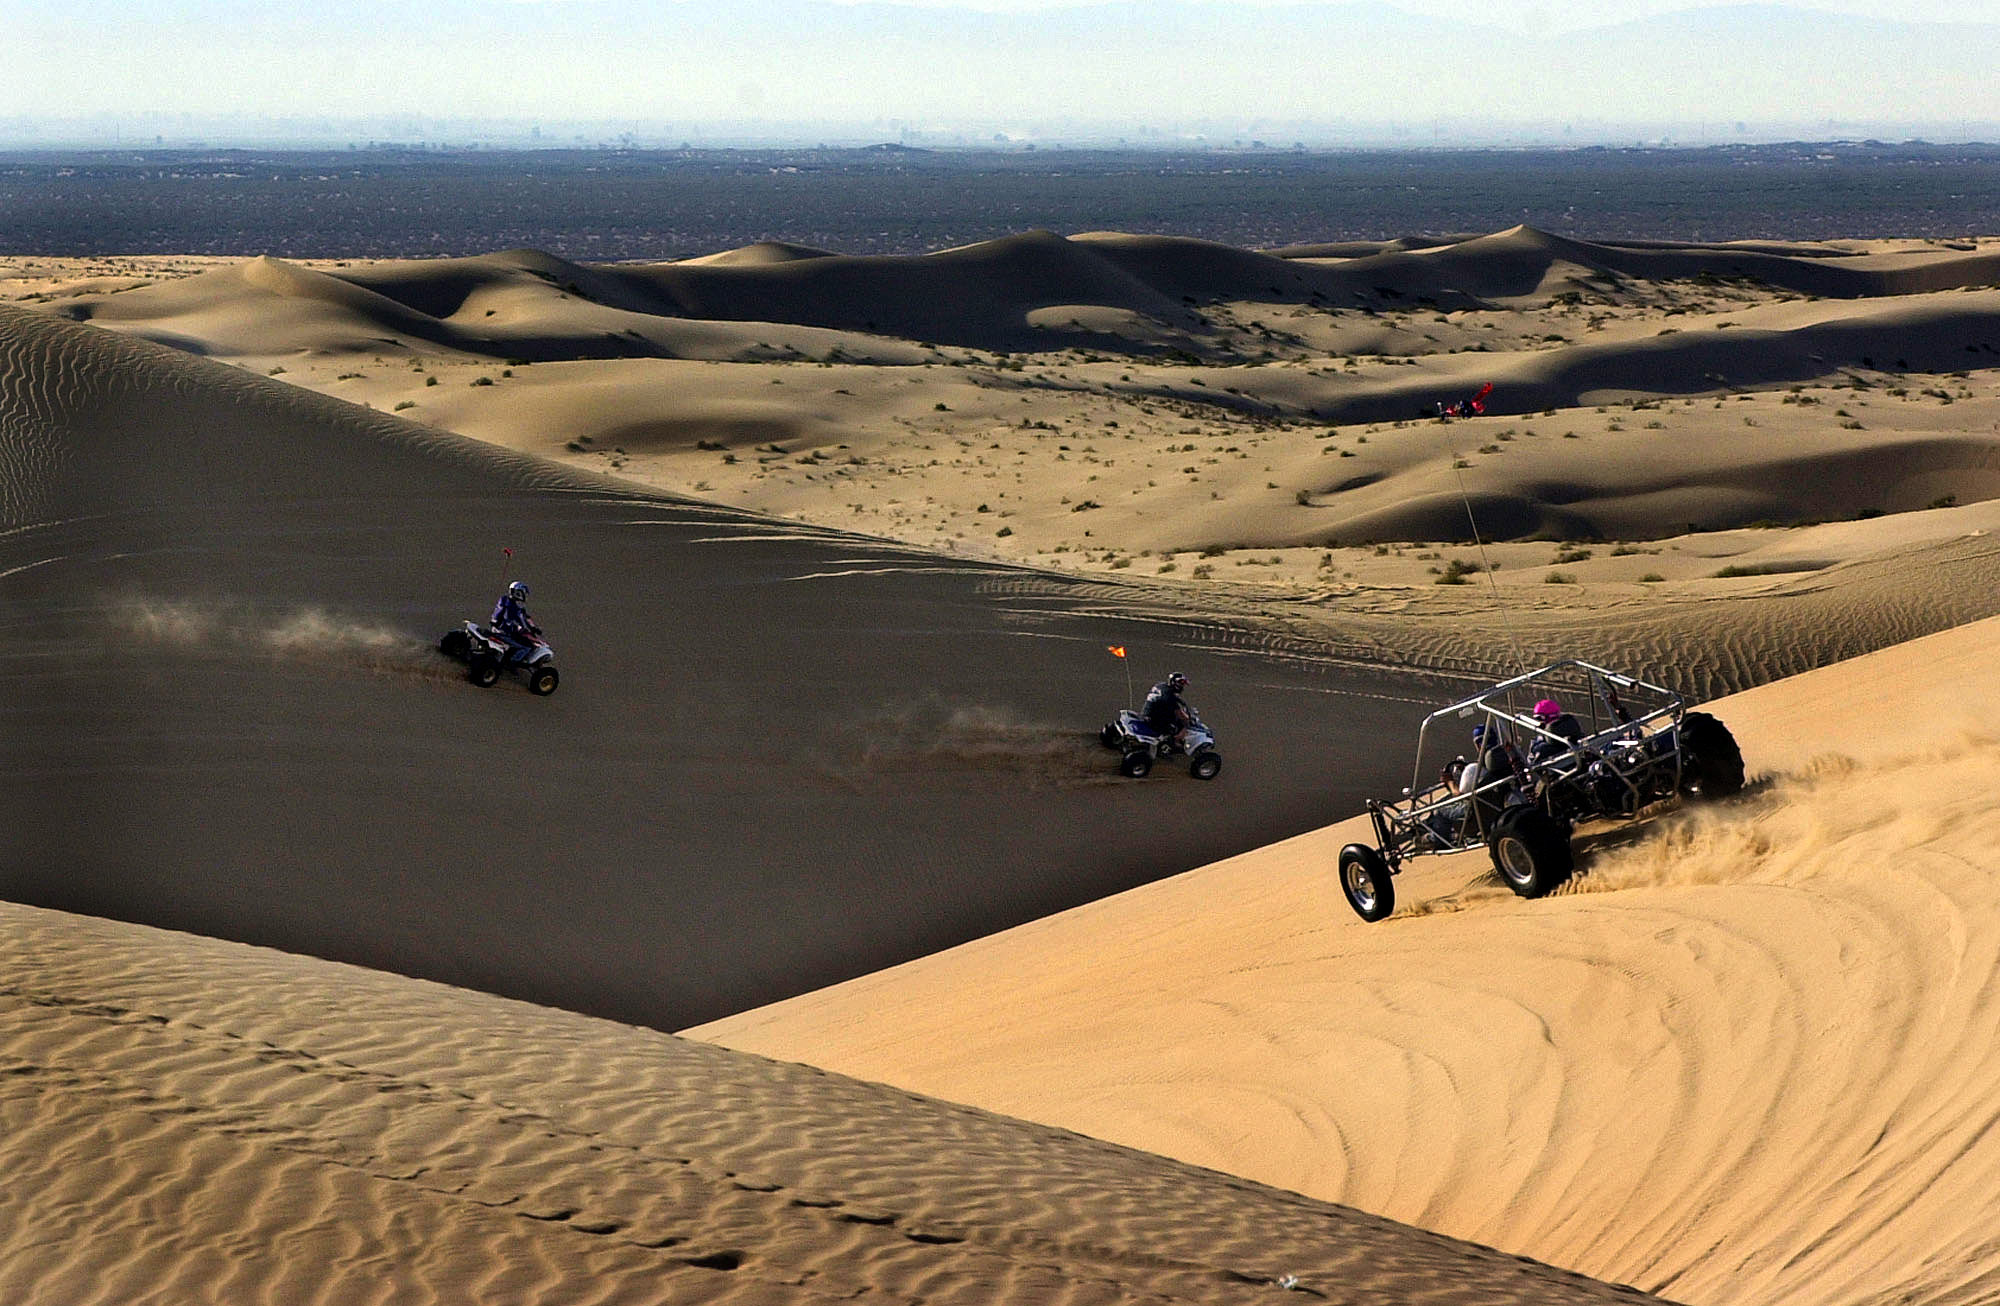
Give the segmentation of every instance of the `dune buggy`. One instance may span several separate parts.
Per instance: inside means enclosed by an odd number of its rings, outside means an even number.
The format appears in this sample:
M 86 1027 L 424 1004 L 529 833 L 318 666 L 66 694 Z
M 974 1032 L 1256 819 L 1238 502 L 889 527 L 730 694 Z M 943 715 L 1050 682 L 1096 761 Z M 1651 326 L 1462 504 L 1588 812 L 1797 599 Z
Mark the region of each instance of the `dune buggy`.
M 1497 873 L 1522 897 L 1541 897 L 1569 879 L 1575 867 L 1571 839 L 1575 825 L 1590 820 L 1631 818 L 1667 799 L 1678 796 L 1721 797 L 1738 792 L 1745 779 L 1741 753 L 1729 729 L 1709 713 L 1690 711 L 1675 692 L 1586 662 L 1568 659 L 1506 681 L 1430 714 L 1420 726 L 1413 779 L 1400 801 L 1369 800 L 1376 844 L 1349 843 L 1338 856 L 1340 883 L 1350 905 L 1366 921 L 1382 920 L 1394 910 L 1393 878 L 1408 858 L 1487 848 Z

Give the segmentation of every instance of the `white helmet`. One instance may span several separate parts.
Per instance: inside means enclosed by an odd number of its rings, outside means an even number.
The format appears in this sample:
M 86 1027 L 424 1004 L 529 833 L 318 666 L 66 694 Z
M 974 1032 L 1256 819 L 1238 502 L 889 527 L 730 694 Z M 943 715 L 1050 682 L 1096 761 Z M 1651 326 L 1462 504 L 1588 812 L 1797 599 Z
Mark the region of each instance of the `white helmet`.
M 517 601 L 526 599 L 529 594 L 529 587 L 523 582 L 517 580 L 511 582 L 508 587 L 508 594 Z

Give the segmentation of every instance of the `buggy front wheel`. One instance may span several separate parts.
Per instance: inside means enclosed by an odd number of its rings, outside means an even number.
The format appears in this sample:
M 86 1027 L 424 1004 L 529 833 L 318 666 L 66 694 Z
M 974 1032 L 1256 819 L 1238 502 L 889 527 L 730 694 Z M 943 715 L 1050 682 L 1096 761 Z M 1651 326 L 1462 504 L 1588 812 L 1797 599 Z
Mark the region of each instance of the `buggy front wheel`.
M 1565 827 L 1536 806 L 1521 806 L 1503 813 L 1495 827 L 1489 848 L 1495 868 L 1512 891 L 1525 898 L 1542 897 L 1569 879 L 1574 869 L 1573 851 Z
M 1374 922 L 1386 918 L 1394 911 L 1394 890 L 1389 867 L 1379 852 L 1371 846 L 1356 843 L 1345 846 L 1339 855 L 1338 866 L 1343 895 L 1363 921 Z

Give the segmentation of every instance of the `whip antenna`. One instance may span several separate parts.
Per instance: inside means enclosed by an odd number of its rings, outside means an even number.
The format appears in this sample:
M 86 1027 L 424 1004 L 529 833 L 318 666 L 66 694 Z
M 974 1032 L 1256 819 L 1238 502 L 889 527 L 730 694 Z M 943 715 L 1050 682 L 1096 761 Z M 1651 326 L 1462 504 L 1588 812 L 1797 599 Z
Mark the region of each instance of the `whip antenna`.
M 1508 617 L 1506 606 L 1498 592 L 1497 579 L 1491 566 L 1483 539 L 1477 526 L 1476 517 L 1465 483 L 1462 465 L 1464 461 L 1457 453 L 1453 438 L 1446 435 L 1447 450 L 1451 457 L 1454 475 L 1483 572 L 1488 577 L 1489 587 L 1502 627 L 1513 653 L 1518 674 L 1525 674 L 1529 669 L 1521 644 Z M 1492 388 L 1490 383 L 1479 394 L 1476 404 Z M 1449 426 L 1448 416 L 1444 419 Z

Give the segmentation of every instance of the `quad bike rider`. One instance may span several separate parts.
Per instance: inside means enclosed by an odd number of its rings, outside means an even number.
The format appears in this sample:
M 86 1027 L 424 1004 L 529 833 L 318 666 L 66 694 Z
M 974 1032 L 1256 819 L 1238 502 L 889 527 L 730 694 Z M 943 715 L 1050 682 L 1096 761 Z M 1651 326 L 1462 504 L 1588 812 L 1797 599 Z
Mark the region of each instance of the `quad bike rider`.
M 489 621 L 489 630 L 519 653 L 524 654 L 533 646 L 534 638 L 541 634 L 541 630 L 529 615 L 525 607 L 525 601 L 529 595 L 529 588 L 522 580 L 511 581 L 497 601 Z
M 1186 729 L 1192 718 L 1192 711 L 1181 695 L 1189 684 L 1188 677 L 1180 672 L 1174 672 L 1151 688 L 1142 706 L 1142 715 L 1146 723 L 1163 739 L 1172 739 L 1176 746 L 1184 747 Z

